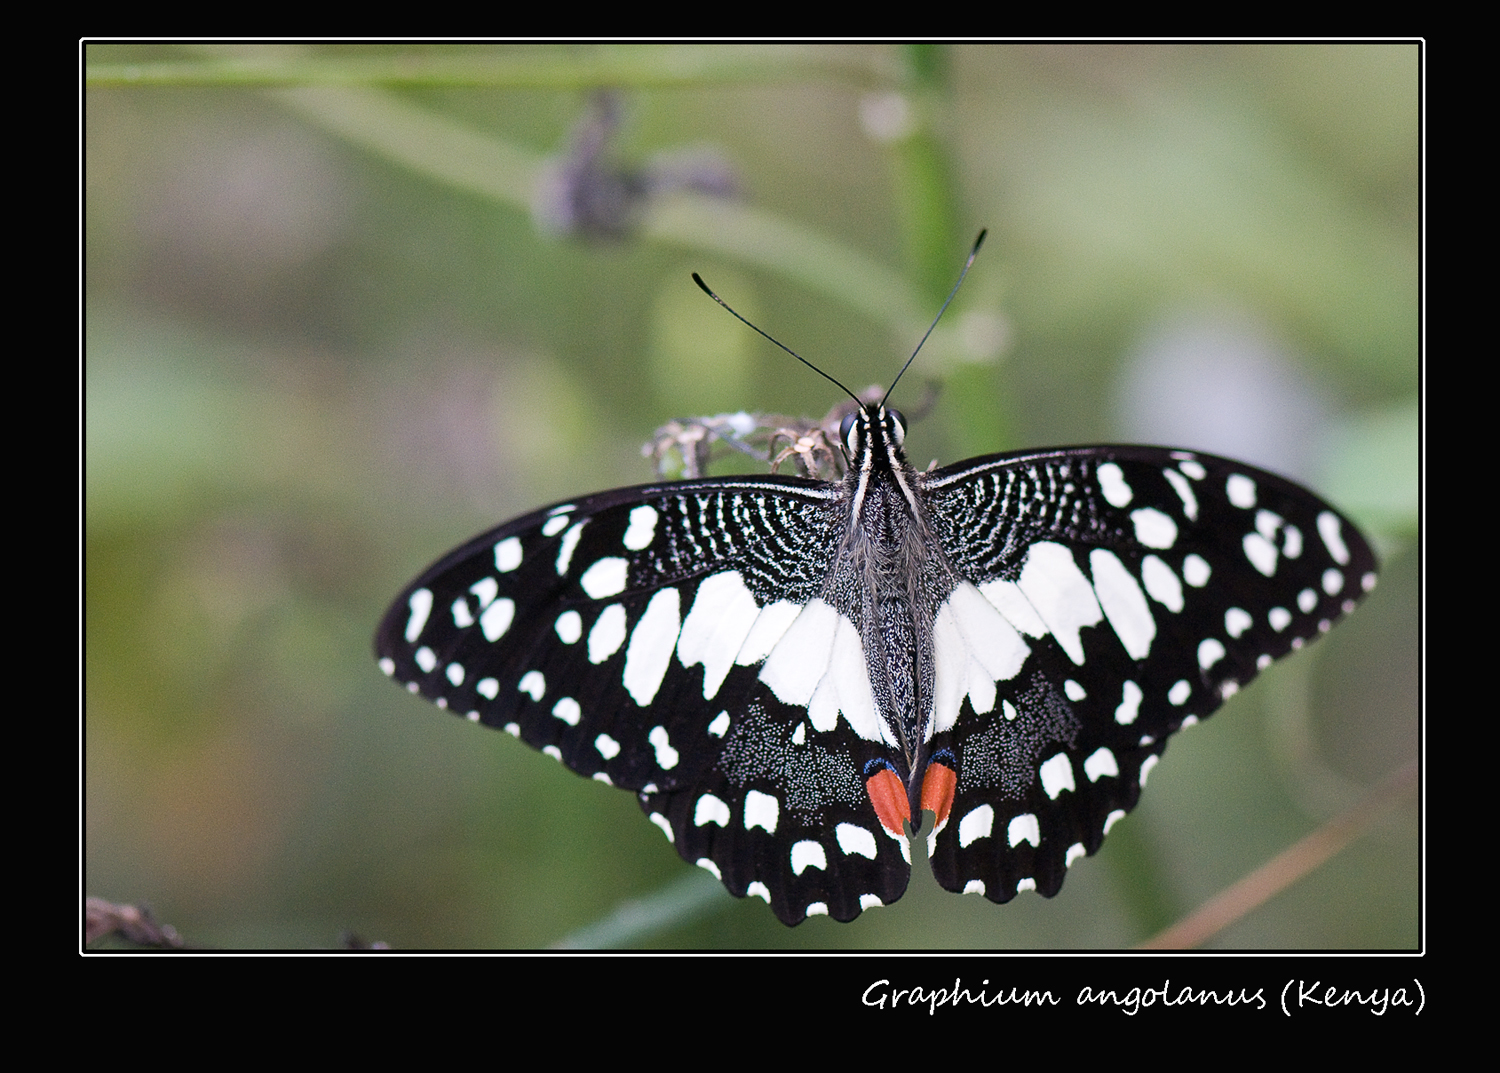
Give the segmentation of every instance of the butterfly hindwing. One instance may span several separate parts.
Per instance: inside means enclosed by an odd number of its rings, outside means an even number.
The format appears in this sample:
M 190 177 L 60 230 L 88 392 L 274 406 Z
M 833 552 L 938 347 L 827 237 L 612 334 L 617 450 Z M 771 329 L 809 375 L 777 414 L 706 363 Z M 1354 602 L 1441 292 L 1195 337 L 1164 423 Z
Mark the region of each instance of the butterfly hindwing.
M 655 823 L 668 829 L 681 856 L 710 869 L 736 895 L 751 894 L 765 899 L 786 924 L 795 924 L 809 916 L 826 914 L 847 922 L 865 908 L 893 902 L 904 893 L 911 871 L 907 839 L 886 833 L 876 822 L 863 785 L 862 770 L 874 748 L 841 726 L 824 735 L 809 731 L 806 710 L 783 705 L 762 685 L 751 688 L 749 702 L 731 704 L 720 717 L 723 736 L 703 753 L 715 759 L 699 780 L 684 781 L 677 790 L 641 794 L 642 806 Z M 754 672 L 751 668 L 738 670 L 731 677 Z
M 990 607 L 1014 627 L 1024 654 L 1010 660 L 1008 678 L 971 669 L 956 717 L 938 728 L 932 749 L 950 749 L 958 773 L 951 814 L 929 840 L 933 870 L 942 886 L 1007 902 L 1020 888 L 1055 894 L 1071 861 L 1097 850 L 1109 825 L 1136 805 L 1142 783 L 1173 731 L 1210 713 L 1272 661 L 1324 632 L 1374 584 L 1375 557 L 1353 526 L 1307 490 L 1256 468 L 1202 454 L 1147 447 L 1098 447 L 984 457 L 936 471 L 925 481 L 937 536 L 960 574 L 985 597 L 983 605 L 950 600 L 968 634 L 983 633 Z M 964 640 L 959 650 L 984 647 Z

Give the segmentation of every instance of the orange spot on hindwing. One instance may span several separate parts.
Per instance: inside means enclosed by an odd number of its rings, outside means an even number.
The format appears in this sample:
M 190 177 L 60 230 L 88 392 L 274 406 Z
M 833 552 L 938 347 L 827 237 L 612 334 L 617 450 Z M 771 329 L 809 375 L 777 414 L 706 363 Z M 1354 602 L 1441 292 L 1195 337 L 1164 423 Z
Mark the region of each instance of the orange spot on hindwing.
M 948 750 L 942 749 L 932 757 L 923 777 L 921 796 L 921 806 L 923 810 L 931 810 L 936 815 L 935 830 L 944 826 L 952 807 L 956 786 L 955 758 Z
M 879 820 L 884 828 L 894 836 L 900 837 L 904 835 L 904 823 L 911 819 L 905 786 L 890 764 L 883 761 L 871 761 L 866 767 L 865 784 L 868 796 Z

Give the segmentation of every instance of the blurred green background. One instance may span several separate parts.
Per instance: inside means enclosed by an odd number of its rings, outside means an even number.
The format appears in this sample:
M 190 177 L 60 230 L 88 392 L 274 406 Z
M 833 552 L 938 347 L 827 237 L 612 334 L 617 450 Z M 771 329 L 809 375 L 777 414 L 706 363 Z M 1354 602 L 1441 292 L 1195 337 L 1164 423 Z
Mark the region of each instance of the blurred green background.
M 958 46 L 88 46 L 84 117 L 85 602 L 84 875 L 87 893 L 147 905 L 196 943 L 222 947 L 326 948 L 346 931 L 401 947 L 541 947 L 571 937 L 659 947 L 1111 948 L 1136 944 L 1310 832 L 1416 755 L 1418 735 L 1419 58 L 1417 45 L 995 45 Z M 1051 901 L 1024 894 L 1007 906 L 942 893 L 919 860 L 906 898 L 845 925 L 822 918 L 784 929 L 760 900 L 738 901 L 680 859 L 628 794 L 584 780 L 506 736 L 471 726 L 395 688 L 374 667 L 369 638 L 388 602 L 419 569 L 476 532 L 549 501 L 653 477 L 639 446 L 668 418 L 741 409 L 820 415 L 840 399 L 832 387 L 722 313 L 688 279 L 696 269 L 737 309 L 851 387 L 889 382 L 942 300 L 979 228 L 991 234 L 968 282 L 895 400 L 910 412 L 933 380 L 943 389 L 907 441 L 916 465 L 1025 446 L 1121 440 L 1165 442 L 1235 454 L 1311 483 L 1365 526 L 1385 560 L 1380 586 L 1354 617 L 1173 741 L 1140 806 Z M 1222 948 L 1413 948 L 1419 939 L 1418 808 L 1409 792 L 1369 835 L 1213 939 Z M 600 86 L 617 91 L 611 159 L 646 170 L 666 159 L 712 161 L 734 173 L 737 201 L 681 192 L 651 199 L 623 237 L 562 233 L 536 191 L 596 108 Z M 653 930 L 588 930 L 633 913 L 656 917 Z

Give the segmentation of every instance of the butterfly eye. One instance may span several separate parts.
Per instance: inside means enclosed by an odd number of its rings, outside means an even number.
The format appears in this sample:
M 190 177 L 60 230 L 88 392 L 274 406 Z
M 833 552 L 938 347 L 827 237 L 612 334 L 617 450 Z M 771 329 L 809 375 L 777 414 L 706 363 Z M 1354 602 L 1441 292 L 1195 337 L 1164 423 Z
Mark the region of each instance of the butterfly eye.
M 891 408 L 887 412 L 888 418 L 887 427 L 894 442 L 898 446 L 903 445 L 906 432 L 906 419 L 900 411 Z
M 850 413 L 843 418 L 840 425 L 840 439 L 848 453 L 852 456 L 857 454 L 857 444 L 854 432 L 859 415 L 858 413 Z

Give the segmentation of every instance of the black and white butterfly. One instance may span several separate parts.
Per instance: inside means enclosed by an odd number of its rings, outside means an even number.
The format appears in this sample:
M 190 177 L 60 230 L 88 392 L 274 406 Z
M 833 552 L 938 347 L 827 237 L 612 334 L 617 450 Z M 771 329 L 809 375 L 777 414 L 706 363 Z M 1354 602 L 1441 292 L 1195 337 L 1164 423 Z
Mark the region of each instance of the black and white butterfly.
M 445 709 L 510 732 L 582 774 L 630 790 L 684 858 L 709 870 L 736 896 L 759 895 L 788 926 L 822 913 L 843 921 L 903 895 L 911 872 L 907 827 L 920 834 L 925 809 L 936 817 L 927 838 L 932 869 L 942 887 L 1004 903 L 1024 889 L 1054 896 L 1073 861 L 1096 851 L 1112 824 L 1132 808 L 1172 732 L 1211 713 L 1271 662 L 1322 634 L 1375 584 L 1375 556 L 1351 522 L 1303 487 L 1251 466 L 1197 452 L 1145 446 L 1094 446 L 1002 453 L 919 473 L 903 457 L 904 417 L 881 401 L 861 405 L 839 429 L 848 472 L 837 482 L 776 475 L 698 479 L 612 490 L 543 508 L 471 540 L 430 567 L 402 593 L 383 619 L 374 643 L 382 671 Z

